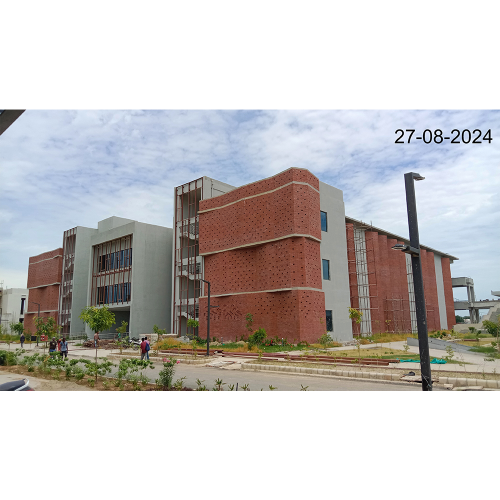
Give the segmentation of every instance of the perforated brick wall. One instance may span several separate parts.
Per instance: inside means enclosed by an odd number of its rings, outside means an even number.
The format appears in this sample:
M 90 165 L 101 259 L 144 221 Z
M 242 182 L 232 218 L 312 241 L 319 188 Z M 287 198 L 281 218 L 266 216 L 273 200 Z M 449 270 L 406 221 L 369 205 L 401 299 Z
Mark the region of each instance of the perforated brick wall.
M 320 249 L 318 243 L 305 238 L 288 238 L 276 242 L 258 246 L 213 254 L 205 257 L 205 276 L 216 277 L 211 287 L 212 295 L 250 291 L 274 290 L 280 288 L 303 287 L 322 288 L 322 278 L 318 270 L 320 259 Z
M 200 253 L 219 252 L 204 255 L 204 278 L 211 282 L 211 296 L 222 294 L 238 294 L 222 297 L 213 297 L 213 304 L 221 307 L 211 310 L 211 336 L 222 337 L 226 340 L 233 340 L 249 333 L 245 328 L 245 315 L 251 313 L 254 318 L 254 329 L 265 328 L 268 336 L 277 336 L 289 339 L 315 341 L 324 333 L 325 315 L 324 293 L 320 290 L 322 286 L 320 242 L 306 237 L 286 237 L 292 234 L 311 235 L 321 240 L 319 182 L 308 170 L 291 169 L 271 178 L 248 185 L 217 197 L 201 201 L 199 218 Z M 200 321 L 199 334 L 206 337 L 206 296 L 200 299 Z M 271 292 L 265 291 L 295 287 L 313 288 L 318 290 L 298 290 Z M 274 189 L 278 190 L 225 206 L 229 203 Z M 277 189 L 293 181 L 306 182 L 310 185 L 293 184 Z M 229 249 L 248 244 L 254 245 L 246 248 Z M 202 210 L 215 207 L 221 208 L 206 212 Z M 277 241 L 265 241 L 285 237 Z
M 222 195 L 201 201 L 199 209 L 201 211 L 216 207 L 219 207 L 229 203 L 272 190 L 276 189 L 290 182 L 300 182 L 307 183 L 319 191 L 319 181 L 312 173 L 305 169 L 301 169 L 291 168 L 272 177 L 268 178 L 240 187 Z
M 245 327 L 246 323 L 245 318 L 247 313 L 253 313 L 253 329 L 264 328 L 268 337 L 278 336 L 293 342 L 305 340 L 311 343 L 316 342 L 325 330 L 325 306 L 324 293 L 316 291 L 295 290 L 284 292 L 247 294 L 213 298 L 210 304 L 220 306 L 211 310 L 210 336 L 219 338 L 223 337 L 224 341 L 237 340 L 249 333 Z M 200 319 L 199 334 L 202 338 L 206 338 L 207 312 L 207 298 L 203 296 L 200 300 Z
M 282 189 L 221 208 L 212 211 L 200 213 L 200 254 L 234 248 L 240 246 L 276 239 L 291 234 L 310 235 L 321 240 L 320 211 L 319 194 L 308 186 L 297 184 L 290 184 Z

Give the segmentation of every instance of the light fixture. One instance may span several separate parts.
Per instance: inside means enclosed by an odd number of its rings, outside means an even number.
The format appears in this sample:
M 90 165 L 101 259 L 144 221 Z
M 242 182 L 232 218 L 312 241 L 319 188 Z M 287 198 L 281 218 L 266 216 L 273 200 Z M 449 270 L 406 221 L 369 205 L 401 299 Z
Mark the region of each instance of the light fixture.
M 393 250 L 398 250 L 405 251 L 407 246 L 403 244 L 397 244 L 392 247 Z

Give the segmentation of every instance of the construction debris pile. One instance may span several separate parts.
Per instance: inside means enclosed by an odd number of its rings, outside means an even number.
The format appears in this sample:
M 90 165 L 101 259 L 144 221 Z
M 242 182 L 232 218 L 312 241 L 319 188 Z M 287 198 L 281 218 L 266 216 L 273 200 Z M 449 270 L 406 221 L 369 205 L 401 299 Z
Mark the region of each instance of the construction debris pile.
M 113 339 L 109 339 L 107 340 L 99 340 L 98 347 L 102 349 L 117 349 L 118 347 Z M 94 341 L 92 340 L 88 340 L 84 342 L 83 342 L 82 346 L 88 348 L 94 348 Z

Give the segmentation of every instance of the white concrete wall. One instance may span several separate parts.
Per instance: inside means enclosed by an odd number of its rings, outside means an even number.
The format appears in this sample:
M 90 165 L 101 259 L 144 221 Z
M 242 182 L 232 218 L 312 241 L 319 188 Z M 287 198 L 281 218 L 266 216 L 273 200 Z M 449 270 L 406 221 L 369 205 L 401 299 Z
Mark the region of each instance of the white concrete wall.
M 28 289 L 16 288 L 3 289 L 2 297 L 0 299 L 0 307 L 2 310 L 1 323 L 6 328 L 10 334 L 10 323 L 19 323 L 20 318 L 24 318 L 28 305 Z M 24 306 L 24 314 L 21 315 L 21 298 L 26 298 Z
M 437 289 L 439 311 L 440 325 L 441 329 L 448 329 L 446 309 L 446 304 L 444 288 L 444 283 L 442 269 L 441 256 L 434 254 L 435 266 L 435 270 Z M 450 329 L 451 327 L 454 325 L 450 325 Z
M 91 302 L 87 302 L 89 294 L 89 275 L 91 278 L 91 256 L 92 252 L 91 241 L 91 237 L 99 231 L 96 229 L 79 226 L 76 229 L 74 267 L 71 314 L 70 335 L 77 335 L 85 332 L 85 325 L 79 318 L 81 311 Z
M 321 260 L 325 259 L 330 261 L 330 280 L 322 280 L 322 287 L 325 294 L 325 310 L 332 310 L 333 324 L 333 331 L 329 335 L 338 340 L 352 340 L 352 323 L 349 317 L 350 300 L 345 217 L 345 210 L 342 191 L 320 181 L 320 210 L 327 213 L 328 231 L 321 233 L 322 240 L 321 245 Z M 322 262 L 319 263 L 322 273 Z

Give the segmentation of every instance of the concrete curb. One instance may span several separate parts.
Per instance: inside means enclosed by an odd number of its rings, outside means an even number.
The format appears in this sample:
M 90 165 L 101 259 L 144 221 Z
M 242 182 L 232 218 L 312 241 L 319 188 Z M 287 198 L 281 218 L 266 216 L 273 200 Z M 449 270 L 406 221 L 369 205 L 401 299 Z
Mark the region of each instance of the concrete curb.
M 206 359 L 187 359 L 179 357 L 178 359 L 176 356 L 175 359 L 180 361 L 180 363 L 189 364 L 195 364 L 197 365 L 206 364 L 210 361 Z M 108 359 L 118 360 L 125 359 L 129 359 L 125 356 L 121 355 L 114 355 L 112 354 L 107 356 Z M 162 364 L 162 359 L 156 358 L 158 359 L 150 359 L 153 363 Z M 173 357 L 175 356 L 163 356 L 166 357 Z M 134 359 L 139 359 L 141 358 L 134 357 Z
M 401 380 L 401 374 L 395 373 L 361 372 L 357 371 L 320 369 L 318 368 L 304 368 L 291 366 L 261 365 L 245 363 L 241 365 L 241 370 L 267 371 L 274 372 L 284 372 L 292 374 L 296 374 L 318 376 L 326 376 L 334 378 L 346 378 L 357 379 L 365 381 L 384 381 L 390 383 L 398 383 L 402 385 L 407 385 L 413 382 L 405 382 Z M 450 384 L 456 387 L 472 387 L 481 386 L 491 389 L 500 389 L 500 380 L 491 380 L 468 378 L 439 377 L 435 382 L 442 384 Z
M 390 374 L 371 372 L 361 372 L 337 370 L 320 369 L 312 368 L 303 368 L 290 366 L 262 365 L 258 365 L 245 363 L 241 365 L 241 370 L 266 371 L 278 373 L 285 372 L 294 375 L 303 375 L 330 378 L 345 378 L 354 379 L 367 382 L 375 382 L 388 383 L 408 386 L 412 382 L 405 382 L 400 380 L 400 375 L 396 374 Z M 369 374 L 369 378 L 362 376 Z

